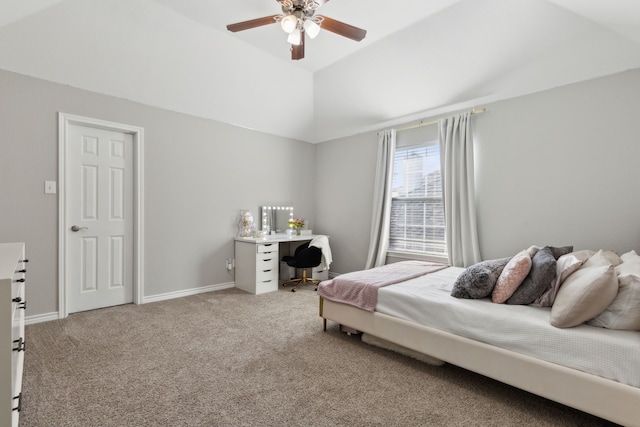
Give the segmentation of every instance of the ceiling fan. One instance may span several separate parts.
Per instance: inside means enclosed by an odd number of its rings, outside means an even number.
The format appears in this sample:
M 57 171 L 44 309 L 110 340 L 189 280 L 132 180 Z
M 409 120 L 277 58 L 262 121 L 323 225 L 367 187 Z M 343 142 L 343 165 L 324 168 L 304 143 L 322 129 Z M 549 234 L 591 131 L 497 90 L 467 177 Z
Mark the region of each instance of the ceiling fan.
M 356 41 L 361 41 L 366 35 L 366 30 L 361 29 L 339 21 L 320 15 L 315 15 L 317 9 L 330 0 L 276 0 L 282 8 L 282 14 L 278 14 L 227 25 L 228 31 L 237 32 L 279 22 L 285 32 L 289 34 L 287 39 L 291 46 L 292 60 L 298 60 L 304 58 L 305 33 L 312 39 L 317 36 L 321 28 Z

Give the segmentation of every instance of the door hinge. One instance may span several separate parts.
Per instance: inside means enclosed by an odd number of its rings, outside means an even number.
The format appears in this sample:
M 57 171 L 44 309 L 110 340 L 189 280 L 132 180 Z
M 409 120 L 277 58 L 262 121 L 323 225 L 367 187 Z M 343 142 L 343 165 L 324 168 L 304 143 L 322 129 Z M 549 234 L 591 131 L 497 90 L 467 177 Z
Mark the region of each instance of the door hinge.
M 13 411 L 17 411 L 19 412 L 21 411 L 22 393 L 21 393 L 17 396 L 13 397 L 13 400 L 17 400 L 18 402 L 16 407 L 12 408 Z
M 16 344 L 12 350 L 20 352 L 21 351 L 25 351 L 26 342 L 21 336 L 18 340 L 14 340 L 13 343 Z

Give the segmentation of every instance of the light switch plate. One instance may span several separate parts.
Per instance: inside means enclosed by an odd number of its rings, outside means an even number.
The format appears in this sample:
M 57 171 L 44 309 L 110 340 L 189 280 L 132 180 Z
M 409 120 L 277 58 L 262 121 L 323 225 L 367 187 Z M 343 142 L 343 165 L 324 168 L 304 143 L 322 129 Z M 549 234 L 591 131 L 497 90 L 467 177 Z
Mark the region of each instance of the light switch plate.
M 56 181 L 45 181 L 45 194 L 56 194 L 57 190 L 57 188 Z

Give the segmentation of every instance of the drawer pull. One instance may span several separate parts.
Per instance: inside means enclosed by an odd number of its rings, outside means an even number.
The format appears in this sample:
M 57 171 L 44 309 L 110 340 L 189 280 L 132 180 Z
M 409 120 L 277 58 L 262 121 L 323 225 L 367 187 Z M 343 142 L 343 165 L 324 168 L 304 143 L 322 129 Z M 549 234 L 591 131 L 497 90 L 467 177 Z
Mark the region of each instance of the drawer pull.
M 13 343 L 16 344 L 13 348 L 12 350 L 15 351 L 19 352 L 21 351 L 25 351 L 26 342 L 25 341 L 21 336 L 18 340 L 14 340 Z
M 28 263 L 30 261 L 27 259 L 22 259 L 24 260 L 19 260 L 18 262 Z
M 17 400 L 18 402 L 16 407 L 12 408 L 13 411 L 17 411 L 20 412 L 21 410 L 21 404 L 22 398 L 21 400 L 22 393 L 21 393 L 17 396 L 13 397 L 13 400 Z
M 19 282 L 21 283 L 26 281 L 26 279 L 22 278 L 20 279 L 15 280 L 15 282 Z
M 23 309 L 26 310 L 26 300 L 18 304 L 17 308 L 19 309 Z
M 25 269 L 20 269 L 22 270 L 17 270 L 16 273 L 25 273 L 28 271 Z
M 13 302 L 19 303 L 23 300 L 22 299 L 21 297 L 15 297 L 17 298 L 13 298 L 12 301 Z
M 270 259 L 265 259 L 262 261 L 267 262 L 268 262 L 272 260 L 272 258 L 268 258 Z
M 272 281 L 273 280 L 266 280 L 261 283 L 268 283 Z

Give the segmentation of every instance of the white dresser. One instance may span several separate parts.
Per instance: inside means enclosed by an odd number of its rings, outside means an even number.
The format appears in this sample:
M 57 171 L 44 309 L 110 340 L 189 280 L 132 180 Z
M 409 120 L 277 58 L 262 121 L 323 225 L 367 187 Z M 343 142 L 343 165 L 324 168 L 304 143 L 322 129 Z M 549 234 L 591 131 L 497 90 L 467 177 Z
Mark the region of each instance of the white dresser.
M 24 323 L 26 305 L 25 298 L 25 274 L 26 270 L 25 247 L 24 243 L 2 243 L 0 248 L 0 342 L 4 343 L 4 349 L 0 351 L 0 402 L 2 402 L 0 410 L 0 426 L 18 426 L 20 407 L 25 344 Z

